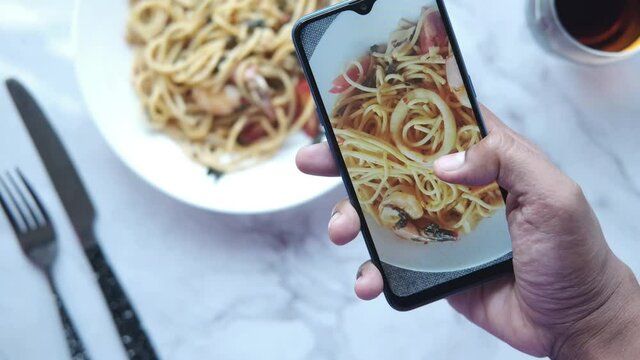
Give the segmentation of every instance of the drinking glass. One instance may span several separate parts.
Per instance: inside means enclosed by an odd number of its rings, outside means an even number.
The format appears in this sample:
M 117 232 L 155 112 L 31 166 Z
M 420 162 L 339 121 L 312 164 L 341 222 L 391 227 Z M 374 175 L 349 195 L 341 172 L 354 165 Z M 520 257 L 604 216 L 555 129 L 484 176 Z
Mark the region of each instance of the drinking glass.
M 592 48 L 582 44 L 569 34 L 562 24 L 558 15 L 555 0 L 529 0 L 528 21 L 535 37 L 541 44 L 544 47 L 557 55 L 579 63 L 592 65 L 605 64 L 623 60 L 628 58 L 640 51 L 640 46 L 632 47 L 624 51 L 614 52 L 603 51 Z M 606 6 L 607 1 L 603 0 L 603 6 Z

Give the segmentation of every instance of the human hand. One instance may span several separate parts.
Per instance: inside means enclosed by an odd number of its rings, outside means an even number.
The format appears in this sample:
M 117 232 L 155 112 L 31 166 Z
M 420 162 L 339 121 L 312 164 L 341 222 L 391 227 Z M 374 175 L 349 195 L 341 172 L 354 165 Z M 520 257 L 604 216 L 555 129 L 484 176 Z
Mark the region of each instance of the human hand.
M 640 288 L 632 272 L 610 251 L 597 219 L 578 185 L 551 163 L 540 150 L 499 121 L 491 112 L 482 108 L 489 135 L 466 152 L 445 156 L 434 163 L 436 176 L 447 182 L 472 186 L 481 186 L 496 181 L 508 192 L 506 203 L 507 215 L 513 248 L 514 275 L 483 284 L 448 299 L 451 305 L 470 320 L 517 349 L 535 356 L 549 356 L 553 358 L 635 358 L 640 350 Z M 329 222 L 329 237 L 335 244 L 342 245 L 354 239 L 360 231 L 359 217 L 347 199 L 337 204 Z M 326 142 L 304 148 L 298 153 L 297 166 L 305 173 L 322 176 L 338 176 L 338 171 Z M 375 298 L 382 292 L 383 282 L 380 272 L 371 262 L 365 262 L 358 271 L 355 289 L 357 295 L 366 301 Z

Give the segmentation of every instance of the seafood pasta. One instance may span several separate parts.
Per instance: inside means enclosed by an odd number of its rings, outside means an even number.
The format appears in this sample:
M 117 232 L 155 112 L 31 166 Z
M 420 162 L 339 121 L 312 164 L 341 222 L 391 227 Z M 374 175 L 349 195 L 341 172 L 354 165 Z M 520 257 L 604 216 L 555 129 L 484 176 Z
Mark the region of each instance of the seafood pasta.
M 152 127 L 165 132 L 180 142 L 191 157 L 219 174 L 247 167 L 274 155 L 289 135 L 302 129 L 312 138 L 318 137 L 319 128 L 309 90 L 298 64 L 290 37 L 293 22 L 303 15 L 334 2 L 329 0 L 132 0 L 128 24 L 128 41 L 134 46 L 136 53 L 133 75 L 135 86 Z
M 471 187 L 449 184 L 439 179 L 433 172 L 433 161 L 444 155 L 465 150 L 480 140 L 481 135 L 439 11 L 435 7 L 425 8 L 416 23 L 402 19 L 386 44 L 372 46 L 368 52 L 351 63 L 343 74 L 336 78 L 330 92 L 339 95 L 330 117 L 345 162 L 361 205 L 380 225 L 391 230 L 400 238 L 424 243 L 457 240 L 459 235 L 469 233 L 483 219 L 491 216 L 494 210 L 504 205 L 499 187 L 495 184 L 482 187 Z

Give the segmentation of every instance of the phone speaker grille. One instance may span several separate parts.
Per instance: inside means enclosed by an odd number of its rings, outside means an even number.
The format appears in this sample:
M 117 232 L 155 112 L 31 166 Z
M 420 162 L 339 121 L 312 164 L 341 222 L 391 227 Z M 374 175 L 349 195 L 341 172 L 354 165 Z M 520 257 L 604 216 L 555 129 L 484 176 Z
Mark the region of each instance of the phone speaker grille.
M 323 36 L 326 31 L 334 20 L 337 18 L 338 14 L 330 16 L 309 24 L 302 29 L 301 34 L 301 38 L 304 50 L 308 60 L 310 60 L 316 48 Z

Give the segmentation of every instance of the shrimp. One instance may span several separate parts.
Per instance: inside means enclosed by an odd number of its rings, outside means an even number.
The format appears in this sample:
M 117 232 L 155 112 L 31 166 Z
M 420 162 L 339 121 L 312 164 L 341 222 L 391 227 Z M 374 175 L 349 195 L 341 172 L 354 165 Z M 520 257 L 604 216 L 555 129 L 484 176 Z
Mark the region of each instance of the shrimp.
M 380 205 L 381 208 L 391 208 L 400 209 L 406 213 L 411 219 L 420 219 L 424 214 L 424 210 L 419 201 L 415 196 L 410 194 L 410 189 L 398 188 L 397 190 L 387 195 L 383 200 Z
M 456 240 L 457 236 L 454 232 L 443 229 L 441 229 L 439 225 L 432 223 L 423 228 L 418 227 L 413 220 L 421 219 L 424 215 L 424 210 L 419 201 L 415 196 L 401 190 L 397 190 L 387 195 L 380 205 L 380 219 L 384 226 L 391 228 L 394 234 L 402 239 L 425 243 L 435 242 L 452 241 Z
M 458 65 L 454 56 L 450 56 L 446 61 L 446 69 L 447 77 L 450 89 L 458 99 L 461 104 L 467 108 L 471 108 L 471 103 L 462 78 Z
M 196 88 L 191 92 L 196 103 L 204 110 L 214 115 L 222 116 L 231 114 L 242 107 L 242 97 L 236 87 L 232 85 L 226 85 L 221 92 L 214 93 L 211 88 Z
M 404 192 L 400 189 L 387 195 L 380 205 L 380 218 L 384 226 L 390 227 L 395 234 L 402 239 L 420 241 L 420 233 L 413 223 L 408 220 L 413 219 L 420 219 L 424 214 L 424 210 L 417 198 L 414 195 Z
M 252 102 L 259 106 L 269 119 L 274 120 L 276 117 L 275 109 L 271 100 L 271 89 L 267 81 L 263 76 L 259 74 L 255 65 L 247 67 L 243 74 L 241 74 L 240 78 L 247 81 L 247 85 L 250 97 Z
M 421 54 L 428 54 L 431 48 L 446 48 L 448 44 L 448 36 L 441 16 L 437 8 L 431 8 L 425 9 L 422 16 L 423 18 L 423 26 L 420 30 L 419 45 Z

